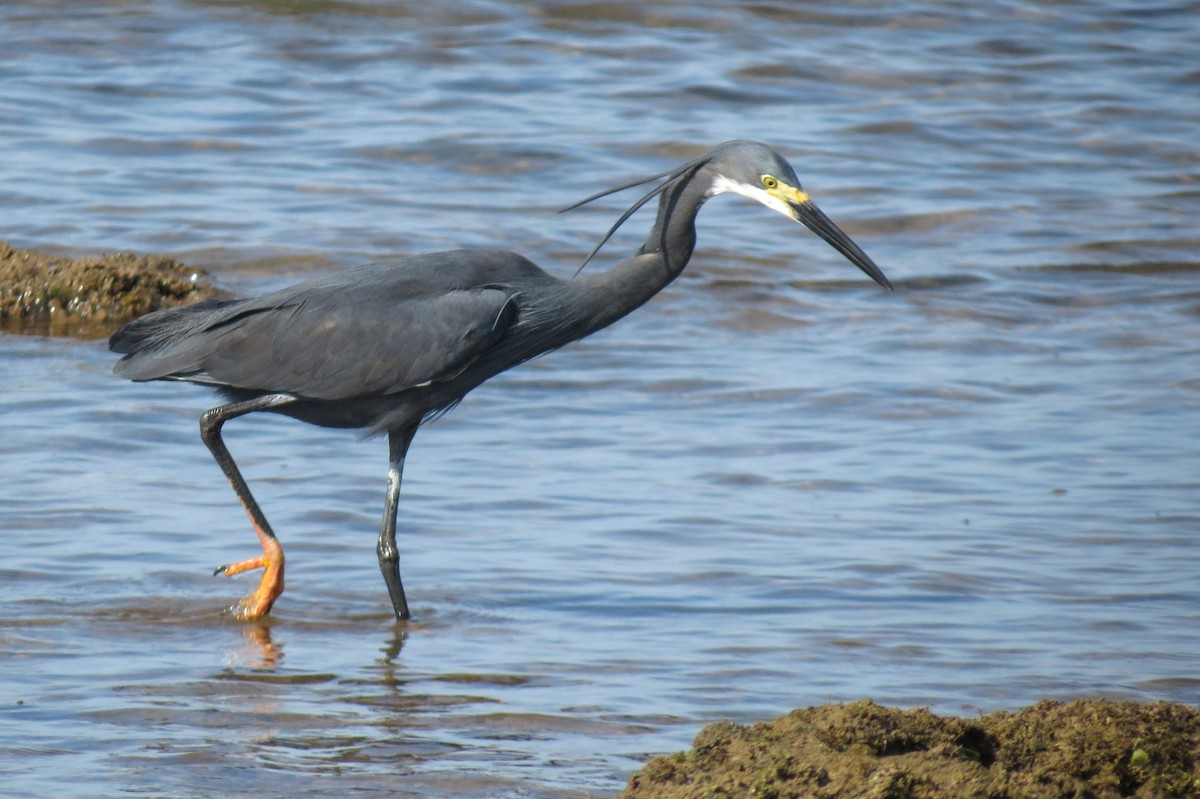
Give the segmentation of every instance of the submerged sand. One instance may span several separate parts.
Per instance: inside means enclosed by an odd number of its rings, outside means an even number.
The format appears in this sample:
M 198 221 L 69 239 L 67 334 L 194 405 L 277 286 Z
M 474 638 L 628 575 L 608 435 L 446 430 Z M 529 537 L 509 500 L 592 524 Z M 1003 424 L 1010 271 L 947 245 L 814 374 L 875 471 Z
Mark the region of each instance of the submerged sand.
M 796 710 L 772 721 L 746 726 L 721 721 L 703 729 L 688 752 L 654 759 L 632 778 L 619 799 L 707 799 L 746 797 L 765 799 L 1087 799 L 1200 797 L 1200 711 L 1181 704 L 1082 700 L 1065 703 L 1046 701 L 1017 712 L 999 712 L 968 719 L 937 716 L 925 710 L 897 710 L 866 701 Z

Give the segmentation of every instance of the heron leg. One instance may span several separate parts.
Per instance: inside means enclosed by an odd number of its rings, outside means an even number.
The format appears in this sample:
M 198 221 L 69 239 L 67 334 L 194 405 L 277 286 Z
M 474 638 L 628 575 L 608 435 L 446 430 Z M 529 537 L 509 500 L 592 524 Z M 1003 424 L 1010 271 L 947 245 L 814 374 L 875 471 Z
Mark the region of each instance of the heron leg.
M 226 421 L 251 412 L 267 410 L 295 400 L 287 394 L 272 394 L 245 401 L 228 404 L 211 409 L 202 415 L 200 421 L 201 437 L 225 475 L 238 497 L 254 528 L 262 546 L 263 555 L 222 566 L 215 570 L 214 574 L 234 575 L 245 571 L 262 568 L 264 572 L 256 589 L 232 608 L 238 619 L 257 619 L 267 614 L 284 589 L 284 554 L 281 546 L 223 441 L 221 434 L 222 426 Z
M 404 462 L 407 451 L 418 426 L 414 424 L 389 433 L 389 465 L 384 514 L 377 546 L 378 561 L 397 619 L 407 621 L 411 617 L 401 579 L 399 567 L 399 555 L 396 543 L 396 519 Z

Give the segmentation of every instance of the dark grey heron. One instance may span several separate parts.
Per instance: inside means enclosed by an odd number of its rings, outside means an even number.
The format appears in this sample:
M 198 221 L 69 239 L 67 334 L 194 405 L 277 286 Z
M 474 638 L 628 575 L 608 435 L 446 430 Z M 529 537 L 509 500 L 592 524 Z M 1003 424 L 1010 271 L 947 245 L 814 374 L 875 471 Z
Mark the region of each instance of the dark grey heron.
M 325 427 L 362 429 L 389 436 L 389 464 L 384 515 L 377 546 L 378 560 L 397 618 L 411 618 L 400 575 L 395 526 L 404 459 L 420 424 L 456 405 L 468 392 L 503 371 L 604 328 L 642 305 L 681 274 L 696 244 L 695 219 L 704 201 L 728 191 L 746 196 L 807 226 L 883 287 L 892 288 L 884 274 L 854 242 L 813 204 L 786 160 L 764 144 L 741 140 L 728 142 L 675 169 L 593 195 L 572 208 L 624 189 L 661 180 L 618 219 L 584 263 L 590 260 L 622 223 L 651 199 L 659 197 L 655 226 L 637 252 L 604 272 L 560 280 L 516 253 L 488 249 L 471 249 L 384 260 L 309 281 L 253 299 L 213 300 L 147 314 L 114 333 L 109 348 L 123 354 L 113 371 L 134 381 L 179 380 L 212 386 L 230 401 L 201 415 L 201 436 L 236 492 L 260 539 L 263 555 L 217 568 L 216 575 L 264 569 L 258 588 L 232 609 L 239 618 L 254 619 L 267 614 L 284 589 L 284 552 L 222 440 L 222 426 L 230 419 L 263 410 Z

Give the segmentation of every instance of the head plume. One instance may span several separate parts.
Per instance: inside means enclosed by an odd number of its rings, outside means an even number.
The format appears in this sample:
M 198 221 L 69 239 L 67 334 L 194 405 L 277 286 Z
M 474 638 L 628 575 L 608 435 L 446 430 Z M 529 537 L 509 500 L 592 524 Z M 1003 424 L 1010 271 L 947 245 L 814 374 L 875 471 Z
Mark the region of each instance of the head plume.
M 589 263 L 620 227 L 626 221 L 649 201 L 690 180 L 711 158 L 710 154 L 669 171 L 643 178 L 599 192 L 560 210 L 559 213 L 565 213 L 604 197 L 657 180 L 662 181 L 627 209 L 623 213 L 589 254 L 577 270 L 576 275 Z M 660 232 L 660 250 L 666 254 L 665 227 Z

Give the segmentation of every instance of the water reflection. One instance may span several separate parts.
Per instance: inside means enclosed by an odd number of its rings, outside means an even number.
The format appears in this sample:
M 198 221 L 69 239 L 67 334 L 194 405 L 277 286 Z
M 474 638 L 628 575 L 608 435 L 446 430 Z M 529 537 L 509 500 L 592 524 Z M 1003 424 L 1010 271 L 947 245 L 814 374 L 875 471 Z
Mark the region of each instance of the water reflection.
M 283 665 L 283 649 L 272 641 L 270 625 L 260 620 L 253 620 L 241 625 L 242 645 L 235 651 L 230 652 L 225 659 L 227 665 L 235 669 L 242 667 L 253 669 L 271 670 Z

